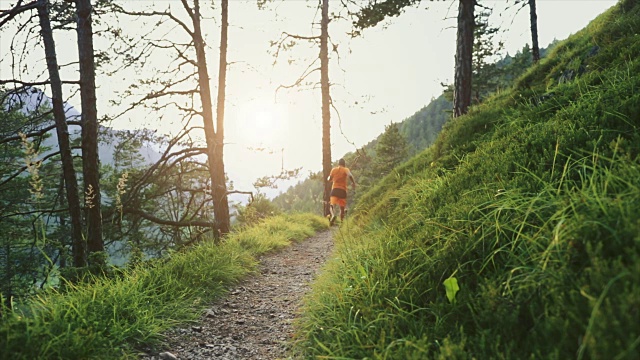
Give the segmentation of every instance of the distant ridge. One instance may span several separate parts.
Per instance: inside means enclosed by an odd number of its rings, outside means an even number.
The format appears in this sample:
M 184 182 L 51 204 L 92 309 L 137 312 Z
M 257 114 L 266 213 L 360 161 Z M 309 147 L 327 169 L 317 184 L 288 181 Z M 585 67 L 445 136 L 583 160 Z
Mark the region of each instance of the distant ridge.
M 9 94 L 5 103 L 6 111 L 18 110 L 27 115 L 39 114 L 48 111 L 52 106 L 51 98 L 46 95 L 42 90 L 34 87 L 29 87 L 18 93 Z M 102 165 L 115 165 L 114 153 L 115 149 L 121 143 L 124 134 L 130 135 L 135 133 L 135 131 L 129 130 L 117 130 L 104 126 L 99 126 L 99 158 Z M 138 150 L 145 164 L 153 164 L 162 156 L 157 148 L 149 144 L 138 149 Z M 50 150 L 40 155 L 44 155 L 58 150 L 57 132 L 53 129 L 47 132 L 47 137 L 42 144 Z M 81 113 L 73 106 L 65 101 L 64 106 L 67 121 L 81 121 Z M 49 122 L 35 122 L 28 124 L 26 128 L 18 130 L 24 133 L 37 131 L 53 124 L 53 120 Z M 81 132 L 80 126 L 73 124 L 69 124 L 69 129 L 71 141 L 79 139 Z

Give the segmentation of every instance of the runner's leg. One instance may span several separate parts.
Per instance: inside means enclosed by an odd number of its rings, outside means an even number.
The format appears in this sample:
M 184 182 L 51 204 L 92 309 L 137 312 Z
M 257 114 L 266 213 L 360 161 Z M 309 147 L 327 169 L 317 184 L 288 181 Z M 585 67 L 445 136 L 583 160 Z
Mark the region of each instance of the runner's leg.
M 331 227 L 334 223 L 337 216 L 334 208 L 336 204 L 330 203 L 330 225 Z

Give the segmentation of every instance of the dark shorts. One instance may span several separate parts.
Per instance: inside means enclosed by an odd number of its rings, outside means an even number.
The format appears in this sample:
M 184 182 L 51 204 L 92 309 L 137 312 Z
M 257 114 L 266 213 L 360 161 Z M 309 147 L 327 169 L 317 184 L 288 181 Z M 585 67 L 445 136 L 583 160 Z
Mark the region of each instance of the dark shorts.
M 343 189 L 337 188 L 335 188 L 331 190 L 330 196 L 339 198 L 340 199 L 346 199 L 347 197 L 347 191 Z

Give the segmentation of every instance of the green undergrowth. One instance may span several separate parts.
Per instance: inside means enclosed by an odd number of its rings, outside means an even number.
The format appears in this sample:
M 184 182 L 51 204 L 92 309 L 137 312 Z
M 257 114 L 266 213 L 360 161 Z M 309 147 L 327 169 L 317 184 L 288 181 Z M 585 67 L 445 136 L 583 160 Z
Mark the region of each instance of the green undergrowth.
M 257 255 L 289 245 L 293 241 L 303 240 L 318 231 L 329 226 L 325 218 L 309 214 L 298 214 L 269 218 L 256 225 L 231 234 L 218 246 L 211 241 L 202 243 L 183 252 L 173 253 L 169 258 L 147 264 L 125 272 L 120 277 L 113 279 L 96 279 L 92 284 L 69 285 L 65 292 L 49 291 L 11 310 L 4 308 L 0 325 L 0 346 L 3 356 L 13 359 L 87 359 L 134 358 L 134 349 L 143 344 L 153 344 L 161 338 L 161 333 L 171 327 L 196 319 L 203 308 L 214 299 L 224 294 L 229 286 L 255 270 Z
M 259 226 L 252 226 L 242 230 L 234 235 L 234 239 L 240 243 L 242 247 L 255 254 L 260 254 L 279 249 L 288 246 L 292 239 L 303 239 L 312 235 L 317 231 L 328 228 L 328 221 L 322 217 L 309 214 L 293 214 L 274 217 L 263 223 Z
M 300 357 L 334 359 L 640 359 L 640 151 L 640 2 L 625 0 L 592 22 L 588 27 L 560 44 L 552 54 L 517 81 L 512 90 L 502 93 L 447 124 L 434 145 L 392 172 L 356 204 L 356 216 L 342 226 L 336 236 L 336 253 L 306 299 L 304 316 L 298 324 L 296 350 Z M 577 75 L 569 80 L 557 81 L 572 68 Z M 460 291 L 447 290 L 445 284 L 456 283 Z

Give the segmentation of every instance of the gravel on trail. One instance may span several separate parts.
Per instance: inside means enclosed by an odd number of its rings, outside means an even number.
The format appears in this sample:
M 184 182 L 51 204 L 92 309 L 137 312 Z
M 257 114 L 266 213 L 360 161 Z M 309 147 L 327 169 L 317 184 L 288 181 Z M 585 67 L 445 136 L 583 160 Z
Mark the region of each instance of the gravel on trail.
M 230 290 L 228 294 L 214 303 L 204 313 L 198 322 L 187 327 L 173 329 L 166 333 L 166 340 L 159 348 L 164 350 L 148 351 L 146 355 L 141 354 L 141 358 L 149 360 L 166 359 L 218 359 L 224 360 L 251 359 L 275 360 L 288 358 L 289 342 L 293 333 L 292 322 L 298 314 L 302 298 L 310 289 L 310 284 L 331 253 L 333 248 L 332 231 L 327 230 L 275 253 L 265 255 L 260 258 L 259 273 L 248 278 Z

